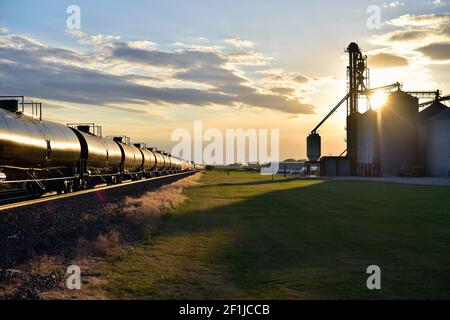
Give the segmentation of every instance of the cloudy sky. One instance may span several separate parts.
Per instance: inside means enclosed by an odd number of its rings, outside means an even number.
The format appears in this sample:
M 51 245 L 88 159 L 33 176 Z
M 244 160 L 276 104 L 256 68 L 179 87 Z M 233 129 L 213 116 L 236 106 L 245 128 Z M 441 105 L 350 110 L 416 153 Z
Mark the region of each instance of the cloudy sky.
M 346 86 L 345 75 L 346 57 L 344 51 L 349 42 L 356 41 L 369 56 L 372 87 L 400 81 L 405 90 L 442 90 L 448 95 L 450 87 L 450 4 L 443 0 L 392 1 L 358 0 L 334 1 L 263 0 L 227 1 L 185 0 L 155 1 L 37 1 L 5 0 L 0 2 L 0 95 L 21 94 L 45 101 L 44 118 L 61 122 L 94 122 L 103 126 L 103 132 L 109 135 L 118 134 L 131 136 L 133 140 L 170 149 L 173 144 L 170 140 L 171 131 L 178 128 L 192 129 L 194 120 L 203 120 L 205 128 L 273 128 L 280 129 L 281 158 L 305 158 L 305 137 L 316 124 L 345 94 Z M 339 154 L 345 149 L 345 110 L 341 109 L 321 130 L 324 155 Z M 81 10 L 80 30 L 67 30 L 66 20 L 69 16 L 66 11 L 69 5 L 78 5 Z M 367 28 L 367 8 L 375 4 L 381 8 L 381 25 L 379 29 Z

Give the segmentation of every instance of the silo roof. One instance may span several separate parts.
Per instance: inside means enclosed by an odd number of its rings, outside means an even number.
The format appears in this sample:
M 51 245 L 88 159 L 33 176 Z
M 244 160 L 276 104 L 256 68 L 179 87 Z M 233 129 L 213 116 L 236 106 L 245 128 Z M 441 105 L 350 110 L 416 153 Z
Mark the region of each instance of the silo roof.
M 450 119 L 450 108 L 447 108 L 447 109 L 441 112 L 437 115 L 431 119 L 431 120 L 435 121 L 433 120 L 439 120 Z
M 419 99 L 406 92 L 402 90 L 398 90 L 391 93 L 392 97 L 393 96 L 403 97 L 411 99 L 417 99 L 417 100 Z
M 419 118 L 422 123 L 425 122 L 430 119 L 439 114 L 443 111 L 447 109 L 447 106 L 437 101 L 435 101 L 429 106 L 423 110 L 419 113 Z
M 385 106 L 387 106 L 394 102 L 397 103 L 400 101 L 410 104 L 410 106 L 418 109 L 418 103 L 419 99 L 417 97 L 413 96 L 410 94 L 401 90 L 397 90 L 389 94 Z

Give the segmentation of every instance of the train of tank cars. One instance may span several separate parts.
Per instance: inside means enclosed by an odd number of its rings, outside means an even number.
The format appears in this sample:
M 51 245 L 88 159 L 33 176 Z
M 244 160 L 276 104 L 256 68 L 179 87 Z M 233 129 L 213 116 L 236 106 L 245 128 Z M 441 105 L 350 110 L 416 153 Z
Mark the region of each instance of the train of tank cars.
M 130 145 L 128 137 L 102 137 L 98 127 L 92 124 L 64 125 L 58 123 L 42 120 L 42 116 L 28 115 L 24 113 L 24 104 L 22 96 L 22 102 L 18 99 L 0 100 L 0 180 L 3 185 L 19 185 L 22 190 L 27 190 L 36 195 L 43 194 L 48 192 L 67 193 L 94 187 L 101 184 L 119 184 L 126 180 L 137 180 L 178 173 L 202 170 L 204 166 L 175 157 L 154 148 L 148 148 L 143 144 Z M 34 113 L 38 105 L 32 103 Z M 18 111 L 21 104 L 22 110 Z

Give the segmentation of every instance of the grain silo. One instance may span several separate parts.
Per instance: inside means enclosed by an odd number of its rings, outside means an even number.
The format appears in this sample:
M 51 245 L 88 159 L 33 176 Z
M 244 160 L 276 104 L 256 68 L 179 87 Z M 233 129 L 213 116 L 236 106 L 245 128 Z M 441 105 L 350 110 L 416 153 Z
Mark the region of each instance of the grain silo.
M 450 175 L 450 108 L 448 108 L 429 120 L 429 125 L 427 143 L 427 174 L 433 176 L 446 176 Z
M 430 122 L 429 120 L 437 115 L 448 108 L 443 104 L 438 101 L 434 101 L 433 103 L 419 113 L 419 146 L 420 162 L 423 167 L 424 165 L 428 173 L 426 158 L 427 150 L 427 143 L 429 126 Z
M 321 156 L 321 138 L 319 134 L 317 133 L 311 133 L 307 138 L 307 156 L 309 160 L 310 161 L 315 162 L 319 160 Z
M 357 175 L 362 176 L 377 176 L 379 172 L 379 143 L 378 136 L 377 113 L 371 109 L 366 112 L 358 115 L 358 119 L 357 123 L 358 129 L 357 131 L 358 135 L 358 146 Z
M 420 175 L 419 150 L 419 146 L 418 99 L 400 90 L 390 94 L 385 104 L 378 113 L 380 152 L 380 176 L 412 175 Z

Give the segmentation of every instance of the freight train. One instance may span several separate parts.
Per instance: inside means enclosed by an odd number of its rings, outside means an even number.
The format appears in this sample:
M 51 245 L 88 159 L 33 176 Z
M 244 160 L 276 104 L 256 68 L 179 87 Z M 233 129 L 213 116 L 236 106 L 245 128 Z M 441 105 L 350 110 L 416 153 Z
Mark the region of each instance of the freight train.
M 23 96 L 18 99 L 0 99 L 0 179 L 3 184 L 18 184 L 36 194 L 42 194 L 48 192 L 68 193 L 77 190 L 92 188 L 100 184 L 117 184 L 127 180 L 137 180 L 176 173 L 204 169 L 201 165 L 172 156 L 155 148 L 148 148 L 143 144 L 130 144 L 128 137 L 102 137 L 101 128 L 92 124 L 80 124 L 64 125 L 42 119 L 42 112 L 39 117 L 34 116 L 38 107 L 42 105 L 31 102 L 33 112 L 31 116 L 24 113 L 25 104 Z

